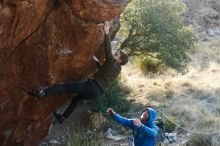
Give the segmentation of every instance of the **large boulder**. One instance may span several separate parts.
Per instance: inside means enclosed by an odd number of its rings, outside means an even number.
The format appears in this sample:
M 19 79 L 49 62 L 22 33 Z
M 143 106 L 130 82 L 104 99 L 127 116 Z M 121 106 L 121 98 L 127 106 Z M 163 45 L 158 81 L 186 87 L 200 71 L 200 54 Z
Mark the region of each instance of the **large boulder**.
M 208 35 L 212 36 L 219 35 L 220 33 L 220 4 L 219 0 L 207 0 L 203 1 L 199 0 L 181 0 L 186 3 L 189 9 L 187 13 L 183 16 L 185 16 L 185 19 L 188 24 L 192 24 L 195 28 L 195 29 L 198 34 L 198 38 L 202 38 L 207 36 Z
M 94 63 L 90 60 L 95 53 L 103 62 L 104 55 L 103 44 L 104 38 L 103 25 L 100 23 L 111 19 L 115 22 L 112 28 L 112 35 L 115 34 L 119 27 L 118 16 L 122 13 L 129 1 L 130 0 L 37 0 L 33 1 L 27 0 L 18 1 L 14 0 L 4 0 L 0 2 L 0 90 L 0 146 L 37 146 L 47 134 L 52 120 L 52 112 L 56 110 L 69 97 L 66 95 L 50 97 L 38 101 L 26 95 L 26 92 L 32 89 L 57 83 L 84 79 L 92 75 L 96 71 Z

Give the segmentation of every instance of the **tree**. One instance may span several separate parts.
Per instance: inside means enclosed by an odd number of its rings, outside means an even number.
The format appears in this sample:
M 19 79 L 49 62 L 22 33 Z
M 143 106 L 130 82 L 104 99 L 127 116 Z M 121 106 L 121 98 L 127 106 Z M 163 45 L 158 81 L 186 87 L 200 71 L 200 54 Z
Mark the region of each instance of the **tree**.
M 145 55 L 153 57 L 158 59 L 162 61 L 166 65 L 175 69 L 181 71 L 185 68 L 190 59 L 185 52 L 190 49 L 194 48 L 194 36 L 190 27 L 186 26 L 183 22 L 181 15 L 185 10 L 185 5 L 177 0 L 133 0 L 122 15 L 121 20 L 122 25 L 119 34 L 120 35 L 125 37 L 124 41 L 121 44 L 120 49 L 127 51 L 130 56 L 141 55 Z

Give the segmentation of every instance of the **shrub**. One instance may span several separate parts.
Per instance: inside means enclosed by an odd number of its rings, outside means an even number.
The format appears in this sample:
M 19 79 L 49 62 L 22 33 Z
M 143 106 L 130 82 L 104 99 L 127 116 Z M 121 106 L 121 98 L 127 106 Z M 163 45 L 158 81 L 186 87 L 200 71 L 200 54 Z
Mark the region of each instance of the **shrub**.
M 172 0 L 133 0 L 128 6 L 123 14 L 121 18 L 121 28 L 118 33 L 121 38 L 125 38 L 121 44 L 120 49 L 123 49 L 127 51 L 129 55 L 136 56 L 142 55 L 153 56 L 161 60 L 166 65 L 175 69 L 179 71 L 183 71 L 190 60 L 185 52 L 194 48 L 194 36 L 191 28 L 186 26 L 183 22 L 181 15 L 186 10 L 186 6 L 179 0 L 174 1 Z
M 218 108 L 216 109 L 217 115 L 220 115 L 220 108 Z
M 167 119 L 165 122 L 165 131 L 169 133 L 173 132 L 176 128 L 176 125 L 171 122 L 171 121 Z M 168 117 L 174 122 L 176 122 L 176 118 L 174 117 Z
M 104 143 L 100 140 L 99 139 L 98 133 L 96 131 L 88 129 L 87 127 L 84 127 L 77 125 L 73 130 L 69 131 L 68 132 L 65 138 L 65 146 L 102 146 L 103 144 Z
M 179 135 L 180 133 L 183 134 L 184 132 L 184 135 L 187 131 L 179 127 L 177 127 L 177 130 L 176 130 Z M 182 127 L 184 127 L 185 128 L 187 124 L 186 121 L 180 121 L 178 124 Z
M 171 99 L 173 97 L 174 93 L 174 91 L 170 89 L 165 92 L 166 97 L 165 95 L 166 99 Z
M 136 58 L 136 62 L 138 66 L 142 72 L 143 74 L 147 75 L 153 73 L 157 73 L 163 69 L 164 67 L 164 66 L 161 61 L 161 60 L 151 57 L 147 56 L 141 56 Z
M 110 85 L 105 94 L 101 97 L 93 101 L 92 102 L 91 106 L 90 106 L 92 111 L 100 112 L 105 113 L 107 109 L 107 108 L 111 107 L 112 108 L 116 111 L 120 113 L 123 113 L 129 110 L 131 104 L 126 98 L 129 94 L 130 93 L 130 89 L 129 89 L 125 86 L 123 84 L 124 81 L 120 78 L 119 79 L 115 81 Z
M 212 140 L 211 142 L 213 135 L 196 134 L 192 134 L 194 135 L 191 135 L 189 140 L 186 145 L 187 146 L 211 146 L 212 144 Z
M 215 119 L 209 118 L 204 118 L 203 120 L 198 123 L 197 128 L 199 129 L 204 127 L 209 128 L 213 128 L 213 126 L 214 126 L 216 122 Z

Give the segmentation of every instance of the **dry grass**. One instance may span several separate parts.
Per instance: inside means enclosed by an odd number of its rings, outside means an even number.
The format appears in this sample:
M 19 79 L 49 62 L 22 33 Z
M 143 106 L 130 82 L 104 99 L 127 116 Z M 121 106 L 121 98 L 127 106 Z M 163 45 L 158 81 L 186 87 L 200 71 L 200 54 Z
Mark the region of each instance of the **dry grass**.
M 94 129 L 101 129 L 106 125 L 107 125 L 108 120 L 100 113 L 93 113 L 90 115 L 90 119 L 91 127 Z
M 183 75 L 177 73 L 173 70 L 168 70 L 164 73 L 160 75 L 155 76 L 154 78 L 150 77 L 143 76 L 139 70 L 132 65 L 128 65 L 123 68 L 123 75 L 126 79 L 126 84 L 133 90 L 132 95 L 135 99 L 137 103 L 141 103 L 145 105 L 163 106 L 167 114 L 176 118 L 176 122 L 181 124 L 190 129 L 197 131 L 208 132 L 212 132 L 217 131 L 220 127 L 220 97 L 220 49 L 219 45 L 220 41 L 220 38 L 219 38 L 210 42 L 200 42 L 193 54 L 190 55 L 192 59 L 192 63 L 189 67 L 189 72 Z M 219 134 L 218 136 L 214 135 L 210 140 L 211 146 L 215 146 L 220 145 Z M 200 138 L 207 139 L 202 136 L 196 136 Z

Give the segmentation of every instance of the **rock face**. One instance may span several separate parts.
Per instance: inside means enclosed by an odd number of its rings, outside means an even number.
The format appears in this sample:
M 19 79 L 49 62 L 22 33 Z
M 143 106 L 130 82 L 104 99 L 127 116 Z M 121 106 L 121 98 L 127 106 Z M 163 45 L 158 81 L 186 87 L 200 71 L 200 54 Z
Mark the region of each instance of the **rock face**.
M 185 19 L 188 24 L 193 24 L 191 25 L 195 26 L 196 30 L 198 33 L 198 38 L 202 38 L 208 35 L 212 36 L 219 35 L 220 35 L 220 1 L 218 0 L 181 0 L 186 3 L 189 8 L 189 10 L 185 15 Z
M 104 37 L 103 27 L 100 23 L 111 19 L 115 20 L 111 31 L 114 33 L 117 31 L 119 24 L 117 16 L 122 13 L 129 1 L 130 0 L 34 0 L 36 1 L 28 0 L 17 1 L 13 0 L 1 0 L 0 5 L 0 90 L 0 146 L 37 146 L 43 138 L 47 135 L 52 119 L 52 113 L 67 99 L 67 95 L 46 98 L 40 101 L 38 101 L 26 95 L 26 91 L 43 86 L 46 86 L 57 83 L 86 78 L 95 72 L 95 66 L 91 59 L 95 53 L 102 61 L 104 57 L 103 43 Z

